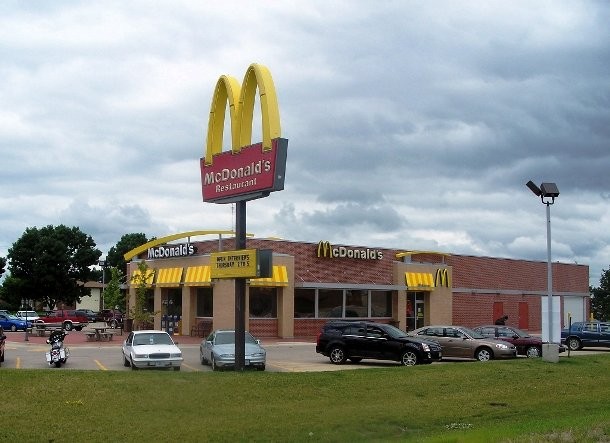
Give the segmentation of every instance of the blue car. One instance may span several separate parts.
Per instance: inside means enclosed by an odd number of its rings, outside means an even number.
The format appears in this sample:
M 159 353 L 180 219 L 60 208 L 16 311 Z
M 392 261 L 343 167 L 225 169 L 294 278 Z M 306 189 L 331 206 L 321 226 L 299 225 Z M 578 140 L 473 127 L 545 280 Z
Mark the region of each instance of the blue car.
M 18 330 L 22 330 L 25 331 L 26 329 L 31 327 L 31 322 L 23 320 L 15 316 L 10 314 L 6 314 L 2 313 L 0 316 L 0 326 L 5 330 L 9 330 L 14 332 Z
M 561 335 L 561 339 L 567 346 L 570 350 L 575 351 L 587 347 L 610 347 L 610 322 L 589 321 L 589 322 L 574 322 L 569 329 L 562 330 Z

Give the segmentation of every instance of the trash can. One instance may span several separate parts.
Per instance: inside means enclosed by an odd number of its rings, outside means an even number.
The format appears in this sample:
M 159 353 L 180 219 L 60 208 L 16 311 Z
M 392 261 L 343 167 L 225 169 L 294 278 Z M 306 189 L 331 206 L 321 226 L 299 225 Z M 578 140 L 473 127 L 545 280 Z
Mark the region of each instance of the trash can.
M 133 328 L 133 319 L 131 318 L 126 318 L 124 324 L 124 331 L 127 332 L 132 332 Z

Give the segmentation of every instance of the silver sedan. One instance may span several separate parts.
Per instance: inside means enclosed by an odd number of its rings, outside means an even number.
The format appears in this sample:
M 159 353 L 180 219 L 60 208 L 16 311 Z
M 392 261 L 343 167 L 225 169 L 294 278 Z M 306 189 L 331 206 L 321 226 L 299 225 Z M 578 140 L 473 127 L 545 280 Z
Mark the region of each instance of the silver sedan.
M 235 330 L 224 330 L 220 329 L 214 331 L 200 343 L 200 358 L 201 364 L 210 364 L 214 370 L 235 366 Z M 264 372 L 266 363 L 266 352 L 264 348 L 260 346 L 260 341 L 254 338 L 247 330 L 245 333 L 245 366 L 253 367 Z
M 408 335 L 415 336 L 438 342 L 442 348 L 443 358 L 462 358 L 475 359 L 481 361 L 487 361 L 492 359 L 511 358 L 515 358 L 517 355 L 516 347 L 510 343 L 492 338 L 486 338 L 479 333 L 468 328 L 460 326 L 440 325 L 433 325 L 420 328 L 410 332 Z

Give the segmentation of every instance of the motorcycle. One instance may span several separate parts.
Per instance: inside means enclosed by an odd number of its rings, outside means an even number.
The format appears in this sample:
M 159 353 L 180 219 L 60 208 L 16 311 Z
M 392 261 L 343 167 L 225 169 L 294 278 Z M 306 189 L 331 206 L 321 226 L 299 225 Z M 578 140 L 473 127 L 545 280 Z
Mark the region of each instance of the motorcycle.
M 64 346 L 63 341 L 67 334 L 65 331 L 61 330 L 62 331 L 55 331 L 51 332 L 50 336 L 46 342 L 51 345 L 50 351 L 45 354 L 47 363 L 50 365 L 54 365 L 58 368 L 61 367 L 62 363 L 65 364 L 70 354 L 69 349 Z

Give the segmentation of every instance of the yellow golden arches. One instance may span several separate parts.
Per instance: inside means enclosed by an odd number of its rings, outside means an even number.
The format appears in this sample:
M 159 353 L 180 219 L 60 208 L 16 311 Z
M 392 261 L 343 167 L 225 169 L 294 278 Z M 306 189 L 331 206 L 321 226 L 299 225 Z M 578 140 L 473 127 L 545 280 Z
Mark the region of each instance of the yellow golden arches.
M 251 145 L 253 115 L 256 90 L 258 86 L 262 122 L 263 150 L 271 150 L 271 140 L 281 136 L 279 109 L 275 87 L 270 72 L 265 66 L 254 63 L 249 66 L 245 74 L 242 86 L 232 77 L 224 75 L 219 78 L 213 95 L 208 126 L 208 134 L 206 143 L 205 164 L 212 165 L 213 156 L 222 152 L 223 132 L 226 106 L 228 102 L 231 121 L 232 151 L 237 154 L 243 147 Z

